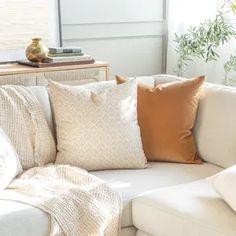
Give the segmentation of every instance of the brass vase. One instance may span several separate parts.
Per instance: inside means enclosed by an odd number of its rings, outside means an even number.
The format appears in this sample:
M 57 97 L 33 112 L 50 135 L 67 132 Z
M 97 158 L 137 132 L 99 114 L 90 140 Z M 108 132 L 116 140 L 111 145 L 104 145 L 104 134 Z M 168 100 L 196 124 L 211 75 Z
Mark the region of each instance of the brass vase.
M 33 37 L 32 42 L 26 49 L 26 56 L 29 61 L 34 62 L 42 62 L 47 59 L 48 55 L 48 48 L 42 43 L 42 39 L 40 38 L 34 38 Z

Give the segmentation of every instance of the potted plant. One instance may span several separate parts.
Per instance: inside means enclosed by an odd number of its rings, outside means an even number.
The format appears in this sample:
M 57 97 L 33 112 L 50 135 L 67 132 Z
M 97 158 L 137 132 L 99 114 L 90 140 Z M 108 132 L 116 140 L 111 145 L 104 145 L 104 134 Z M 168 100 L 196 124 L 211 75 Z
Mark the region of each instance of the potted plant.
M 217 12 L 214 19 L 208 19 L 203 22 L 198 26 L 192 27 L 189 28 L 186 33 L 179 35 L 175 34 L 175 38 L 174 41 L 176 44 L 175 52 L 176 51 L 178 55 L 177 70 L 177 75 L 182 76 L 185 68 L 188 64 L 188 62 L 193 60 L 195 58 L 202 58 L 206 62 L 213 61 L 217 61 L 220 56 L 217 52 L 217 48 L 222 45 L 234 38 L 236 38 L 236 31 L 232 22 L 228 17 L 229 10 L 230 11 L 236 12 L 236 3 L 231 0 L 226 0 Z
M 236 72 L 235 74 L 236 70 L 236 55 L 231 55 L 229 60 L 224 64 L 225 76 L 224 84 L 227 85 L 236 86 Z

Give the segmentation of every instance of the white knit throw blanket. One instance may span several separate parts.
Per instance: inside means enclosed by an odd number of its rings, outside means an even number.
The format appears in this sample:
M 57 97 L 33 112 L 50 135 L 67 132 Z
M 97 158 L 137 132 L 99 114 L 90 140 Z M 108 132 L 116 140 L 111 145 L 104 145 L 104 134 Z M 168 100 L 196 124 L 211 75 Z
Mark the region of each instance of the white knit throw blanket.
M 8 85 L 0 86 L 0 126 L 9 137 L 17 152 L 22 166 L 24 170 L 37 166 L 43 166 L 46 164 L 55 162 L 56 152 L 56 148 L 53 136 L 46 119 L 46 117 L 42 107 L 39 101 L 36 97 L 28 88 L 22 86 Z
M 105 182 L 83 170 L 79 168 L 65 165 L 51 165 L 43 167 L 36 167 L 29 170 L 24 173 L 10 184 L 7 189 L 0 194 L 0 199 L 4 199 L 22 202 L 36 207 L 48 213 L 51 217 L 51 236 L 118 236 L 120 232 L 120 225 L 121 201 L 120 195 L 111 189 Z

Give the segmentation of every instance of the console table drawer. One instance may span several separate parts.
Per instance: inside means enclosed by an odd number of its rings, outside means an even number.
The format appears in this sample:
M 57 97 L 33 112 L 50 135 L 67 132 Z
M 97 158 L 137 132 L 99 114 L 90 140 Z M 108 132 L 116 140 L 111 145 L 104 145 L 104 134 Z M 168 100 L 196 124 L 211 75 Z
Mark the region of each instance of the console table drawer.
M 6 75 L 0 76 L 0 85 L 4 85 L 9 84 L 18 85 L 31 86 L 35 86 L 36 84 L 37 77 L 38 73 L 34 73 L 32 74 L 20 74 Z
M 47 67 L 39 68 L 35 68 L 28 66 L 20 65 L 15 63 L 9 64 L 4 64 L 0 65 L 0 85 L 13 84 L 17 85 L 32 86 L 47 86 L 49 79 L 62 83 L 72 85 L 77 85 L 99 81 L 109 80 L 109 63 L 96 61 L 95 63 L 91 64 L 87 64 L 67 66 Z
M 98 68 L 94 68 L 75 70 L 59 71 L 49 72 L 45 72 L 44 74 L 44 78 L 42 77 L 38 77 L 37 80 L 37 85 L 47 86 L 48 82 L 47 79 L 50 79 L 64 84 L 73 85 L 77 85 L 99 81 L 103 81 L 106 80 L 106 69 L 105 67 L 102 67 Z

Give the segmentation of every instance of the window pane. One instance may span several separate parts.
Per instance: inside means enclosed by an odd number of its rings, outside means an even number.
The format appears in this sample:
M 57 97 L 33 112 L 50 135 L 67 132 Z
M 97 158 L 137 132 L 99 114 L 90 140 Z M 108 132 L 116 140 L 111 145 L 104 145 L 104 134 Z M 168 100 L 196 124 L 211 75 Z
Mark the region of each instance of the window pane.
M 39 37 L 43 38 L 44 42 L 47 44 L 49 40 L 49 7 L 48 0 L 0 0 L 0 51 L 12 49 L 24 49 L 30 42 L 32 37 Z

